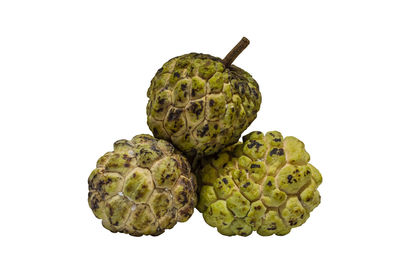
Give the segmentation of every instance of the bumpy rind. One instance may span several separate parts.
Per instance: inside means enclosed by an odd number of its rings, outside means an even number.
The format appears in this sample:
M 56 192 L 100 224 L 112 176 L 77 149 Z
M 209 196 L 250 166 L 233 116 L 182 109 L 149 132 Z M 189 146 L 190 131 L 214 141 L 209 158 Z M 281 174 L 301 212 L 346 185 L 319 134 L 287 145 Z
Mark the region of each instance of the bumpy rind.
M 273 234 L 282 235 L 289 233 L 292 228 L 302 225 L 308 218 L 312 210 L 320 204 L 320 195 L 317 188 L 322 183 L 322 177 L 318 170 L 309 163 L 310 157 L 301 141 L 294 137 L 283 138 L 280 132 L 272 131 L 265 134 L 261 132 L 253 132 L 243 137 L 244 143 L 238 143 L 227 148 L 211 158 L 204 158 L 197 171 L 200 189 L 197 209 L 202 213 L 205 220 L 210 226 L 216 227 L 220 233 L 228 236 L 237 235 L 245 236 L 249 235 L 254 231 L 263 236 L 268 236 Z
M 149 135 L 139 135 L 130 140 L 120 140 L 114 143 L 114 151 L 107 153 L 98 160 L 96 169 L 92 172 L 89 178 L 89 205 L 96 217 L 102 220 L 103 226 L 113 232 L 127 233 L 134 236 L 149 235 L 158 235 L 171 228 L 178 222 L 183 222 L 189 219 L 192 214 L 197 201 L 196 192 L 196 179 L 191 172 L 191 168 L 187 160 L 167 141 L 156 139 Z
M 223 148 L 238 141 L 242 133 L 251 123 L 255 119 L 261 103 L 261 96 L 257 82 L 245 71 L 235 66 L 225 67 L 219 58 L 204 54 L 191 53 L 174 58 L 165 63 L 152 80 L 147 95 L 149 99 L 147 107 L 147 122 L 155 137 L 170 141 L 190 159 L 214 154 Z

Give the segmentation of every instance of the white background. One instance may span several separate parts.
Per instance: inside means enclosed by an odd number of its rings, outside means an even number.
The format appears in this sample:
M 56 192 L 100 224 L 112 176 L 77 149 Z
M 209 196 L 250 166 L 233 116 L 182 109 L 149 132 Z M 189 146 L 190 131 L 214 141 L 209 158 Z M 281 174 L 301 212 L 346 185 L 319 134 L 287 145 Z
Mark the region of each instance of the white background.
M 400 101 L 400 7 L 398 1 L 154 1 L 0 1 L 0 106 L 1 124 L 0 265 L 265 265 L 378 265 L 399 265 L 400 181 L 400 131 L 399 127 Z M 207 225 L 197 211 L 188 222 L 179 224 L 159 237 L 145 237 L 137 238 L 122 234 L 113 234 L 104 229 L 87 205 L 87 179 L 98 157 L 111 150 L 114 141 L 141 133 L 150 133 L 146 123 L 146 91 L 155 72 L 168 58 L 194 51 L 222 57 L 244 36 L 249 37 L 251 44 L 234 63 L 254 75 L 262 91 L 263 103 L 257 119 L 246 132 L 278 130 L 285 135 L 293 135 L 305 142 L 313 164 L 320 169 L 324 179 L 320 189 L 322 201 L 305 224 L 283 237 L 262 237 L 255 234 L 248 237 L 225 237 Z

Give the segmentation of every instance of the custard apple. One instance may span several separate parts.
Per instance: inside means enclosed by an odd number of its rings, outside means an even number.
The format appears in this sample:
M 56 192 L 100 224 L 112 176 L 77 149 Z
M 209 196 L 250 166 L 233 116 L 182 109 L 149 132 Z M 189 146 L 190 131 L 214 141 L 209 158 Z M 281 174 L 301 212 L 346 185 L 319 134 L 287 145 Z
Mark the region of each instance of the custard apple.
M 108 152 L 98 160 L 96 169 L 91 174 L 88 181 L 89 185 L 89 205 L 96 217 L 102 220 L 103 226 L 113 232 L 127 233 L 134 236 L 149 235 L 158 235 L 171 228 L 178 222 L 183 222 L 188 220 L 192 214 L 196 203 L 196 181 L 188 162 L 171 144 L 164 140 L 159 140 L 149 135 L 139 135 L 130 140 L 120 140 L 114 143 L 114 151 Z
M 223 148 L 238 141 L 242 133 L 251 123 L 255 119 L 261 103 L 261 96 L 258 84 L 248 72 L 230 64 L 248 44 L 248 40 L 244 38 L 223 60 L 207 54 L 191 53 L 173 58 L 164 64 L 158 71 L 152 81 L 147 93 L 149 100 L 147 106 L 147 122 L 155 137 L 168 140 L 191 160 L 216 153 Z
M 273 234 L 282 235 L 289 233 L 292 228 L 302 225 L 309 217 L 311 212 L 320 202 L 320 195 L 317 188 L 322 183 L 322 177 L 318 170 L 309 163 L 310 157 L 301 141 L 294 137 L 283 138 L 280 132 L 274 131 L 265 134 L 255 131 L 243 137 L 244 143 L 238 143 L 226 148 L 219 153 L 210 158 L 204 158 L 197 171 L 199 180 L 200 191 L 197 209 L 202 213 L 205 220 L 211 227 L 216 227 L 221 234 L 230 236 L 235 235 L 248 236 L 254 231 L 263 236 L 268 236 Z

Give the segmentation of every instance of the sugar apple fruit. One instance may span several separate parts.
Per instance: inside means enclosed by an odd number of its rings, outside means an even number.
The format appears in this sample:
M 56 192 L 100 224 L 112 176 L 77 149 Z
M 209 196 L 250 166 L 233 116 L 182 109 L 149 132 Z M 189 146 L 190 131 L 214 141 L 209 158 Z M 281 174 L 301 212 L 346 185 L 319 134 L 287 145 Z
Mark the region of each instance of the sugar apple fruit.
M 261 103 L 261 96 L 258 84 L 249 73 L 231 64 L 232 62 L 247 45 L 249 41 L 244 38 L 223 60 L 207 54 L 191 53 L 173 58 L 164 64 L 158 71 L 152 81 L 147 93 L 149 100 L 147 106 L 147 122 L 155 137 L 170 141 L 191 160 L 195 157 L 199 158 L 216 153 L 224 147 L 237 142 L 243 132 L 256 117 Z
M 294 137 L 283 138 L 280 132 L 274 131 L 265 134 L 255 131 L 243 137 L 244 143 L 238 143 L 227 148 L 210 158 L 204 158 L 197 171 L 201 188 L 197 208 L 203 215 L 206 222 L 212 227 L 216 227 L 221 234 L 230 236 L 235 235 L 248 236 L 254 231 L 263 236 L 275 235 L 284 235 L 290 232 L 291 228 L 301 226 L 309 217 L 310 213 L 320 202 L 320 195 L 316 188 L 322 183 L 322 177 L 318 170 L 309 163 L 310 157 L 301 141 Z
M 139 135 L 130 140 L 120 140 L 114 143 L 114 151 L 108 152 L 98 160 L 96 169 L 91 174 L 88 181 L 89 185 L 89 205 L 96 217 L 102 219 L 103 226 L 113 232 L 123 232 L 134 236 L 149 235 L 158 235 L 171 228 L 178 222 L 183 222 L 189 219 L 193 212 L 196 202 L 196 182 L 190 166 L 186 159 L 167 141 L 157 139 L 149 135 Z

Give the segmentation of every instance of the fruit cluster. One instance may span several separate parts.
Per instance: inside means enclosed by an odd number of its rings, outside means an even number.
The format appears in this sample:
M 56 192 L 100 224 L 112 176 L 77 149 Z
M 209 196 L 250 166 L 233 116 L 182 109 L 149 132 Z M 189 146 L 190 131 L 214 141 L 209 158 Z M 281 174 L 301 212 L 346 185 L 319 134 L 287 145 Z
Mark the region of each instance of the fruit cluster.
M 113 232 L 127 233 L 134 236 L 149 235 L 156 236 L 174 227 L 177 222 L 185 222 L 192 216 L 195 207 L 202 213 L 205 221 L 224 235 L 248 236 L 254 231 L 263 236 L 288 234 L 292 228 L 302 225 L 309 217 L 311 211 L 321 202 L 317 188 L 323 180 L 319 171 L 309 163 L 310 157 L 301 141 L 294 137 L 283 137 L 280 132 L 272 131 L 265 134 L 255 131 L 243 137 L 243 142 L 238 142 L 241 135 L 256 117 L 261 105 L 261 94 L 257 83 L 250 74 L 231 64 L 250 42 L 244 37 L 223 60 L 207 54 L 192 53 L 173 58 L 164 64 L 157 72 L 148 89 L 147 122 L 155 137 L 144 134 L 135 136 L 132 140 L 120 140 L 114 143 L 114 151 L 108 152 L 99 159 L 89 178 L 89 205 L 96 217 L 102 220 L 103 226 Z

